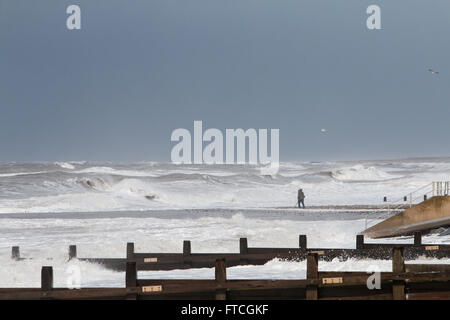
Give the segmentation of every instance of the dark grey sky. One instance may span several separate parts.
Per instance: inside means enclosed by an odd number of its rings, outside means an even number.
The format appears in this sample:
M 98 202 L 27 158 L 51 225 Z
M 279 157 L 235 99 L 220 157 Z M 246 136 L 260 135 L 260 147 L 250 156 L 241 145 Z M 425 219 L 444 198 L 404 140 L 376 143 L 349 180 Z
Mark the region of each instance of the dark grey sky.
M 0 161 L 109 160 L 113 161 L 170 160 L 170 133 L 177 128 L 192 128 L 194 120 L 203 120 L 204 127 L 224 128 L 280 128 L 280 160 L 367 159 L 449 155 L 450 83 L 450 0 L 397 0 L 393 1 L 363 0 L 103 0 L 66 1 L 60 0 L 0 0 Z M 71 4 L 80 4 L 82 12 L 82 30 L 70 31 L 66 28 L 66 7 Z M 382 8 L 382 30 L 369 31 L 366 27 L 366 7 L 376 3 Z M 428 73 L 428 67 L 440 71 L 439 76 Z M 326 135 L 320 132 L 320 128 L 328 128 Z

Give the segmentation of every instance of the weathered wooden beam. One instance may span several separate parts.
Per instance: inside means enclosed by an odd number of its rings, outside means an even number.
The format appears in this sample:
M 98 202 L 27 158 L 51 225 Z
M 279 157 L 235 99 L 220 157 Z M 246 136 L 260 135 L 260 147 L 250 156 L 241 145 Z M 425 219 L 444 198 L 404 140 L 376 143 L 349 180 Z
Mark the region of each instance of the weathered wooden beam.
M 225 259 L 218 259 L 216 260 L 215 271 L 215 279 L 218 284 L 223 284 L 225 283 L 227 279 L 226 274 L 226 263 Z
M 133 289 L 138 286 L 137 273 L 136 262 L 134 261 L 127 261 L 126 265 L 125 284 L 126 288 L 129 289 Z M 128 291 L 125 297 L 126 300 L 137 300 L 138 298 L 138 293 L 134 292 L 131 290 L 132 291 Z
M 404 252 L 404 248 L 400 247 L 394 247 L 393 250 L 392 266 L 392 270 L 394 274 L 405 273 Z M 406 300 L 405 287 L 405 281 L 399 280 L 394 280 L 392 286 L 393 300 Z
M 226 263 L 225 259 L 218 259 L 217 261 L 216 259 L 215 272 L 215 279 L 217 283 L 217 287 L 215 296 L 217 301 L 218 300 L 226 300 L 226 288 L 224 288 L 224 286 L 227 280 L 226 273 Z
M 450 264 L 405 264 L 405 271 L 409 273 L 412 272 L 416 273 L 433 272 L 450 272 Z
M 405 272 L 404 253 L 404 248 L 400 247 L 395 247 L 394 249 L 393 247 L 392 265 L 392 269 L 393 273 L 403 273 Z
M 316 253 L 308 253 L 307 258 L 307 280 L 318 280 L 319 278 L 318 263 L 318 254 Z M 317 300 L 318 298 L 318 286 L 315 284 L 309 284 L 306 288 L 306 299 L 309 300 Z

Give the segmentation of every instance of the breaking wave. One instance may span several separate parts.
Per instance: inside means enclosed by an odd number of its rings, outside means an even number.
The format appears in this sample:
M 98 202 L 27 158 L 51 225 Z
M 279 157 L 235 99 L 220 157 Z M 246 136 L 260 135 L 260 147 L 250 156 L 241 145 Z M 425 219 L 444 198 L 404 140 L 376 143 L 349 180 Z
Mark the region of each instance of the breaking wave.
M 379 181 L 393 179 L 399 177 L 388 173 L 380 169 L 373 166 L 367 167 L 359 164 L 354 166 L 337 170 L 331 172 L 331 176 L 336 179 L 344 181 Z
M 450 159 L 422 160 L 339 162 L 321 162 L 281 163 L 279 172 L 266 175 L 257 166 L 227 165 L 177 165 L 165 163 L 147 163 L 125 164 L 77 162 L 63 162 L 32 164 L 0 164 L 0 213 L 37 212 L 76 212 L 177 209 L 200 208 L 233 208 L 289 207 L 295 205 L 297 189 L 303 188 L 306 195 L 306 204 L 322 205 L 329 204 L 378 204 L 385 195 L 399 199 L 408 190 L 412 191 L 434 180 L 450 180 Z

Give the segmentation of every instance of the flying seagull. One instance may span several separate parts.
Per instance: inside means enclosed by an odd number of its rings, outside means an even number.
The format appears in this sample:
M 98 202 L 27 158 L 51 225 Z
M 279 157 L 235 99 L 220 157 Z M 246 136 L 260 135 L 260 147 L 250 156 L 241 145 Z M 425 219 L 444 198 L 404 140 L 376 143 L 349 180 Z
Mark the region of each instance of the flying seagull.
M 324 129 L 321 129 L 322 134 L 323 133 L 327 132 L 327 129 L 323 128 Z
M 428 71 L 434 74 L 439 74 L 439 72 L 433 69 L 428 69 Z

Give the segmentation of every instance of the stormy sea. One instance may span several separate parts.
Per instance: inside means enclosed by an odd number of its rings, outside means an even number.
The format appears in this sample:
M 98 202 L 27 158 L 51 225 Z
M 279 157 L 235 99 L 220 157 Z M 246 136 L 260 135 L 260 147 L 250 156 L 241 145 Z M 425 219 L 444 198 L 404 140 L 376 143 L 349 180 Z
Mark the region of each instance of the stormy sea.
M 66 287 L 67 270 L 74 265 L 80 267 L 82 287 L 111 286 L 124 287 L 124 273 L 108 270 L 99 265 L 68 259 L 67 247 L 76 243 L 79 257 L 125 257 L 126 242 L 134 242 L 136 252 L 182 252 L 182 240 L 192 240 L 192 252 L 239 252 L 239 238 L 247 236 L 250 246 L 271 247 L 297 247 L 299 234 L 307 234 L 310 247 L 354 248 L 356 234 L 394 213 L 381 209 L 385 197 L 392 202 L 434 181 L 450 181 L 450 158 L 322 162 L 282 162 L 278 171 L 271 171 L 257 166 L 239 165 L 181 165 L 153 162 L 127 163 L 90 162 L 0 163 L 0 263 L 2 270 L 0 277 L 0 287 L 38 287 L 40 283 L 40 266 L 53 265 L 55 286 Z M 281 261 L 275 259 L 261 266 L 241 266 L 229 268 L 227 272 L 230 279 L 305 279 L 306 263 Z M 391 261 L 361 260 L 350 259 L 346 261 L 335 260 L 321 263 L 320 270 L 390 271 Z M 214 278 L 214 268 L 182 270 L 139 272 L 141 278 Z M 424 243 L 450 243 L 450 233 L 441 227 L 422 238 Z M 304 189 L 306 209 L 296 209 L 298 188 Z M 21 256 L 29 259 L 17 261 L 11 259 L 11 246 L 21 246 Z M 411 237 L 399 237 L 380 241 L 411 242 Z M 440 259 L 432 263 L 450 263 L 450 259 Z M 417 264 L 427 260 L 418 259 Z

